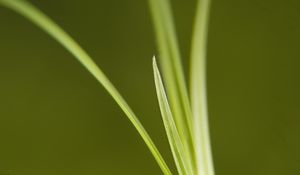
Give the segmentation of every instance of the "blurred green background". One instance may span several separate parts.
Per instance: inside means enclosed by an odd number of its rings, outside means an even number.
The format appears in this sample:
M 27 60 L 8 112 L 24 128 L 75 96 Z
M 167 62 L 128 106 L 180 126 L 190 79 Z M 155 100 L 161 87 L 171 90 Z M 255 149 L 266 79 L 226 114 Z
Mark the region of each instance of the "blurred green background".
M 68 52 L 42 31 L 22 17 L 7 9 L 0 7 L 0 174 L 19 175 L 114 175 L 118 174 L 139 175 L 147 175 L 162 174 L 154 159 L 138 134 L 123 113 L 112 99 L 97 82 Z M 226 0 L 214 0 L 212 6 L 209 35 L 208 62 L 208 96 L 212 144 L 216 171 L 217 175 L 265 175 L 300 174 L 300 118 L 300 79 L 300 43 L 300 0 Z M 121 0 L 117 1 L 101 0 L 52 0 L 46 1 L 30 0 L 73 36 L 90 54 L 118 88 L 137 114 L 170 164 L 174 167 L 162 123 L 156 98 L 151 63 L 151 57 L 156 51 L 152 24 L 146 0 Z M 188 68 L 191 33 L 196 0 L 184 1 L 172 0 L 178 34 L 186 72 Z

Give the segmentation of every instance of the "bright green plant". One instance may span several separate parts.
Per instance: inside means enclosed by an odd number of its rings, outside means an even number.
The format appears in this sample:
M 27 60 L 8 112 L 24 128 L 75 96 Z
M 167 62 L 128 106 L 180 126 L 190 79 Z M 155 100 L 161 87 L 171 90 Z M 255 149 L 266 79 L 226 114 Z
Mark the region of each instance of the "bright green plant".
M 169 0 L 148 0 L 157 37 L 161 67 L 166 88 L 165 88 L 154 56 L 153 61 L 153 66 L 156 91 L 164 125 L 176 166 L 179 175 L 214 175 L 214 171 L 210 144 L 209 133 L 208 120 L 207 116 L 205 68 L 207 32 L 207 28 L 210 0 L 198 0 L 194 30 L 192 41 L 190 83 L 190 93 L 188 93 L 187 86 L 181 62 L 181 58 Z M 20 14 L 28 19 L 50 35 L 71 53 L 103 86 L 113 98 L 123 111 L 142 137 L 164 174 L 169 175 L 173 174 L 168 167 L 162 156 L 135 114 L 114 86 L 86 52 L 62 29 L 54 22 L 39 10 L 28 2 L 24 0 L 0 0 L 0 4 L 5 6 Z

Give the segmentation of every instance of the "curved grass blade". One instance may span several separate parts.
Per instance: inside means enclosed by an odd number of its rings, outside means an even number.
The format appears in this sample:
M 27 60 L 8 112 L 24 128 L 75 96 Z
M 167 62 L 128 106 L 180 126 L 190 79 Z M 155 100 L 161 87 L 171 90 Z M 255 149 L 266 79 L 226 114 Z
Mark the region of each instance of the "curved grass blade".
M 192 175 L 194 174 L 192 168 L 191 163 L 186 154 L 185 148 L 184 148 L 181 140 L 175 123 L 173 117 L 165 91 L 162 80 L 160 74 L 159 69 L 158 69 L 155 57 L 153 57 L 153 67 L 155 83 L 158 100 L 166 132 L 173 156 L 179 175 Z
M 195 130 L 196 146 L 197 164 L 198 174 L 203 175 L 214 175 L 214 170 L 211 149 L 209 131 L 208 115 L 207 111 L 206 72 L 206 62 L 207 40 L 208 20 L 209 16 L 210 0 L 199 0 L 197 6 L 197 12 L 195 22 L 193 38 L 192 44 L 191 59 L 191 74 L 190 72 L 191 79 L 190 83 L 191 91 L 191 102 L 192 106 L 193 114 L 195 118 Z
M 11 9 L 25 17 L 32 22 L 38 26 L 47 33 L 51 36 L 70 52 L 98 81 L 104 87 L 117 103 L 127 116 L 139 133 L 143 139 L 153 155 L 165 175 L 170 175 L 172 174 L 161 155 L 148 134 L 134 113 L 120 94 L 109 80 L 101 70 L 95 63 L 87 53 L 62 29 L 54 22 L 35 7 L 26 1 L 22 0 L 0 0 L 0 4 L 1 4 Z
M 189 151 L 191 156 L 190 159 L 195 161 L 194 150 L 194 139 L 193 118 L 185 80 L 182 66 L 181 62 L 181 58 L 178 45 L 175 28 L 173 21 L 170 3 L 169 0 L 148 0 L 149 2 L 151 12 L 155 29 L 159 52 L 161 58 L 161 63 L 163 76 L 166 84 L 166 88 L 168 95 L 170 99 L 170 105 L 179 134 L 184 146 Z

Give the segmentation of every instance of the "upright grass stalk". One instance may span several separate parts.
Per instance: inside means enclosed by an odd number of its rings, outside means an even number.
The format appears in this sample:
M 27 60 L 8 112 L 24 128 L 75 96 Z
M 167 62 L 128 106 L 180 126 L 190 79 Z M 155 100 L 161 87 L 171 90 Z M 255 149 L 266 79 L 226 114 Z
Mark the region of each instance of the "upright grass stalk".
M 210 0 L 199 0 L 197 6 L 194 32 L 192 40 L 190 85 L 191 91 L 190 95 L 191 101 L 191 105 L 189 102 L 183 73 L 180 61 L 180 55 L 175 32 L 169 0 L 149 0 L 149 2 L 155 27 L 160 54 L 162 68 L 168 95 L 170 99 L 171 108 L 181 140 L 185 148 L 185 156 L 192 161 L 194 173 L 198 175 L 214 175 L 214 172 L 210 144 L 207 112 L 206 91 L 206 46 L 208 19 Z
M 194 33 L 192 39 L 191 61 L 190 82 L 191 101 L 193 113 L 195 120 L 195 135 L 198 137 L 195 137 L 196 141 L 195 145 L 196 149 L 197 163 L 198 174 L 203 175 L 214 175 L 214 171 L 213 164 L 210 141 L 207 105 L 206 77 L 206 64 L 207 46 L 208 24 L 210 4 L 210 0 L 199 0 L 197 7 L 195 23 L 194 29 Z
M 113 98 L 124 112 L 137 130 L 145 142 L 165 175 L 173 175 L 150 137 L 136 116 L 127 103 L 106 76 L 85 51 L 62 29 L 54 22 L 48 17 L 35 7 L 26 1 L 24 0 L 0 0 L 0 4 L 5 6 L 20 14 L 35 24 L 51 36 L 70 52 L 98 81 L 107 91 Z
M 193 124 L 193 118 L 190 104 L 185 80 L 181 60 L 180 51 L 177 40 L 175 28 L 172 15 L 171 6 L 169 0 L 148 0 L 150 7 L 151 15 L 152 13 L 153 23 L 155 28 L 157 41 L 159 50 L 159 57 L 161 62 L 163 77 L 166 83 L 167 95 L 168 95 L 171 108 L 179 135 L 183 145 L 185 155 L 192 164 L 193 169 L 195 169 L 194 143 Z
M 170 108 L 168 99 L 165 90 L 159 70 L 157 66 L 156 60 L 154 56 L 153 58 L 153 64 L 154 76 L 156 88 L 157 95 L 164 124 L 165 128 L 168 138 L 171 149 L 179 175 L 193 175 L 195 174 L 192 168 L 192 163 L 185 154 L 185 151 L 182 142 L 180 138 L 179 133 Z

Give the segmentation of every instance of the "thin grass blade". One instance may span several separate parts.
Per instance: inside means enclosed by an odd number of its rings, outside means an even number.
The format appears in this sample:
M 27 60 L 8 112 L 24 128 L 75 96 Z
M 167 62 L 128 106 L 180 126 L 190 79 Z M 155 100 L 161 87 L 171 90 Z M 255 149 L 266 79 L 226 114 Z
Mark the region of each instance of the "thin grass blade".
M 199 0 L 197 6 L 196 16 L 194 30 L 192 45 L 191 58 L 191 79 L 190 83 L 191 91 L 191 102 L 192 106 L 193 114 L 195 118 L 195 136 L 196 140 L 195 144 L 196 150 L 198 175 L 214 175 L 214 171 L 212 155 L 210 142 L 208 117 L 207 106 L 206 78 L 206 62 L 207 44 L 207 40 L 208 20 L 209 16 L 210 0 Z
M 186 154 L 185 148 L 184 148 L 177 129 L 169 104 L 160 73 L 158 68 L 157 65 L 155 57 L 153 57 L 153 66 L 155 83 L 158 100 L 164 124 L 168 139 L 174 159 L 179 175 L 192 175 L 194 174 L 192 169 L 190 160 L 188 160 L 188 156 L 184 155 Z
M 150 137 L 134 113 L 120 94 L 114 86 L 109 80 L 106 76 L 87 53 L 77 44 L 73 38 L 72 38 L 62 29 L 54 22 L 42 12 L 38 9 L 26 1 L 22 0 L 0 0 L 0 4 L 5 6 L 20 14 L 38 26 L 57 41 L 71 53 L 103 86 L 113 98 L 124 112 L 141 136 L 150 150 L 160 167 L 165 175 L 170 175 L 172 174 L 160 153 Z
M 185 148 L 189 151 L 191 156 L 189 159 L 194 160 L 194 147 L 193 149 L 194 144 L 193 131 L 194 133 L 193 124 L 193 118 L 185 80 L 182 66 L 181 59 L 176 33 L 175 27 L 173 21 L 171 6 L 169 0 L 148 0 L 149 2 L 151 12 L 155 29 L 162 69 L 163 76 L 166 84 L 166 88 L 168 96 L 169 96 L 171 109 L 173 113 L 175 122 L 181 139 Z

